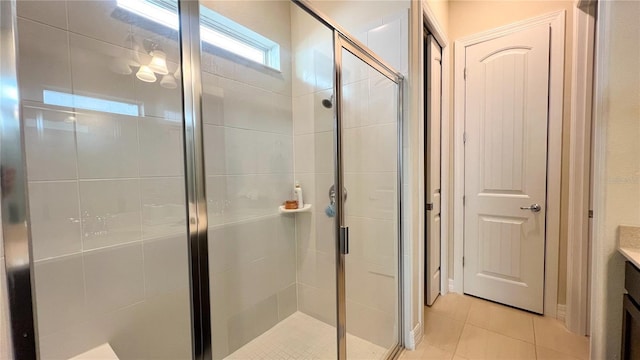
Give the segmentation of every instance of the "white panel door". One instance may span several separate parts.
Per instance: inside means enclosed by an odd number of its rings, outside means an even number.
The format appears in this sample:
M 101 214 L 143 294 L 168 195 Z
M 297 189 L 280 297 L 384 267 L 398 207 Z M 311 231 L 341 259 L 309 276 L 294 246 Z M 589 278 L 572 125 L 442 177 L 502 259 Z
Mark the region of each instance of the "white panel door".
M 426 152 L 425 156 L 426 162 L 426 193 L 428 208 L 426 212 L 426 264 L 425 268 L 426 290 L 425 296 L 427 305 L 432 305 L 435 300 L 440 293 L 441 239 L 440 217 L 441 201 L 440 193 L 441 183 L 441 60 L 441 49 L 433 37 L 429 34 L 425 45 L 427 51 L 426 58 L 427 81 L 426 102 L 427 107 L 425 111 L 426 123 Z
M 471 46 L 466 47 L 465 158 L 464 292 L 476 296 L 538 313 L 543 313 L 544 283 L 548 105 L 550 27 L 545 24 Z

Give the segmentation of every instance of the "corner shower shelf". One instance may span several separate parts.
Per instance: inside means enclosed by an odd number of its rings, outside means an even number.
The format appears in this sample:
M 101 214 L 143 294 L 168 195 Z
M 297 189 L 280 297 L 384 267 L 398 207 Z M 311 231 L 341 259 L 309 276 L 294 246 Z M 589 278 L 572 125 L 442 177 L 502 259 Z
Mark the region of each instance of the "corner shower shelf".
M 302 207 L 304 208 L 294 209 L 285 209 L 285 207 L 283 205 L 279 206 L 279 211 L 281 214 L 292 213 L 310 212 L 312 207 L 312 205 L 310 204 L 306 204 Z

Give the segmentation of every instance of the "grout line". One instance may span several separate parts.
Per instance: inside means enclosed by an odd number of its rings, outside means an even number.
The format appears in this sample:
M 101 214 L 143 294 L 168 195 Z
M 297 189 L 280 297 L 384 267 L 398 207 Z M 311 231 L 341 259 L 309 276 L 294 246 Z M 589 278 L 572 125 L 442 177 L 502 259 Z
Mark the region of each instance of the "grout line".
M 533 331 L 534 343 L 535 346 L 537 346 L 536 332 L 535 329 L 535 321 L 533 317 L 530 318 Z
M 235 126 L 227 124 L 222 124 L 204 123 L 204 125 L 211 127 L 236 130 L 241 130 L 260 133 L 265 134 L 274 135 L 284 137 L 288 139 L 295 135 L 289 132 L 288 128 L 286 132 L 268 131 L 269 130 L 251 128 L 244 126 Z M 163 117 L 158 117 L 150 116 L 152 117 L 162 119 L 166 119 Z M 149 117 L 148 115 L 144 117 Z

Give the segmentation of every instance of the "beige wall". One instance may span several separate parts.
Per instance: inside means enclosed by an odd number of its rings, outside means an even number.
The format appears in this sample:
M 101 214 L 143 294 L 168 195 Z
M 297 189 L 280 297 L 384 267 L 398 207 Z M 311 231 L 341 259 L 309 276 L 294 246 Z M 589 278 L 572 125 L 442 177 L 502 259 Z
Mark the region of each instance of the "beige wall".
M 429 7 L 435 16 L 437 20 L 438 24 L 448 37 L 449 33 L 449 6 L 450 0 L 424 0 L 424 4 Z
M 527 1 L 523 0 L 487 1 L 480 0 L 462 1 L 449 1 L 448 12 L 448 35 L 451 43 L 464 37 L 519 21 L 560 10 L 566 10 L 565 37 L 565 72 L 563 128 L 561 196 L 561 233 L 560 238 L 559 263 L 558 304 L 564 304 L 566 297 L 566 262 L 567 234 L 566 221 L 568 201 L 568 177 L 570 114 L 572 58 L 573 1 Z M 450 246 L 449 256 L 449 275 L 453 277 L 453 250 Z M 451 86 L 451 95 L 453 99 L 454 86 Z M 451 117 L 451 127 L 453 130 L 453 117 Z M 453 70 L 451 76 L 451 84 L 453 84 Z M 453 101 L 450 108 L 453 115 Z M 453 145 L 453 137 L 449 142 Z
M 640 143 L 637 138 L 640 133 L 640 32 L 640 1 L 604 1 L 599 4 L 598 31 L 601 35 L 597 58 L 599 65 L 597 71 L 596 119 L 595 123 L 596 141 L 595 164 L 604 163 L 604 167 L 596 167 L 594 202 L 598 205 L 594 220 L 593 293 L 592 342 L 592 359 L 618 359 L 620 355 L 620 336 L 621 332 L 623 281 L 624 277 L 623 257 L 617 252 L 617 227 L 622 224 L 640 226 L 640 161 Z

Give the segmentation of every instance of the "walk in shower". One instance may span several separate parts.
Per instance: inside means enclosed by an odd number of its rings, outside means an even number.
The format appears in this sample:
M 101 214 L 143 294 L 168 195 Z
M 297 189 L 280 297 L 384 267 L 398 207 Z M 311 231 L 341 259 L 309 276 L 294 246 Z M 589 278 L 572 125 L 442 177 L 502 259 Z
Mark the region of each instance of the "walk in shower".
M 120 359 L 299 359 L 384 359 L 397 355 L 402 343 L 402 240 L 401 223 L 402 75 L 395 69 L 403 65 L 384 61 L 372 51 L 384 39 L 391 39 L 407 24 L 406 12 L 383 17 L 364 28 L 357 40 L 308 2 L 275 1 L 159 0 L 29 1 L 1 2 L 3 60 L 14 57 L 18 95 L 7 99 L 9 62 L 0 63 L 3 76 L 2 129 L 18 124 L 24 141 L 2 144 L 2 219 L 9 302 L 14 355 L 29 358 L 37 348 L 41 359 L 67 359 L 105 345 Z M 292 198 L 295 183 L 302 185 L 305 207 L 288 211 L 280 205 Z M 32 320 L 28 320 L 28 295 L 33 297 Z M 4 49 L 15 38 L 16 53 Z

